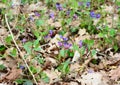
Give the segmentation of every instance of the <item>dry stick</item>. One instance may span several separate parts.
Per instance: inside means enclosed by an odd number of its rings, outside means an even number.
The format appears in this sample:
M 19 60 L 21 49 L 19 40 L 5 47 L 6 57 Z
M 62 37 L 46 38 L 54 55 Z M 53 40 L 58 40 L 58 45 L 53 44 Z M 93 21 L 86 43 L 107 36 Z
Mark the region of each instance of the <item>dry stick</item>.
M 37 81 L 36 81 L 35 77 L 30 69 L 30 68 L 27 63 L 24 57 L 24 54 L 22 53 L 15 40 L 12 32 L 10 27 L 8 23 L 7 15 L 5 13 L 5 20 L 10 33 L 13 41 L 17 49 L 20 54 L 20 55 L 28 69 L 31 74 L 36 85 L 38 85 Z

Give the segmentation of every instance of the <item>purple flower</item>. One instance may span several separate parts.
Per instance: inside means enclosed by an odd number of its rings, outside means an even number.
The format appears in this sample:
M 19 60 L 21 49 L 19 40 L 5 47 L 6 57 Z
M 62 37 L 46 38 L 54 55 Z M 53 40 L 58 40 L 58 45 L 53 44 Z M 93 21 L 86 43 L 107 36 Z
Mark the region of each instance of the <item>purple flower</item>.
M 63 36 L 63 40 L 66 41 L 69 39 L 64 37 Z
M 78 2 L 78 4 L 80 7 L 83 3 L 84 2 Z
M 96 15 L 94 11 L 91 11 L 90 14 L 91 17 L 94 18 L 96 17 Z
M 63 39 L 63 37 L 64 36 L 60 35 L 60 38 Z
M 41 17 L 40 16 L 40 14 L 38 12 L 34 12 L 35 16 Z
M 63 10 L 62 5 L 60 3 L 56 3 L 56 7 L 59 11 Z
M 22 70 L 26 68 L 25 67 L 21 65 L 18 67 Z
M 22 41 L 24 43 L 27 41 L 26 38 L 23 38 Z
M 78 44 L 80 48 L 81 47 L 83 46 L 83 43 L 81 39 Z
M 62 41 L 68 41 L 68 38 L 64 37 L 61 35 L 60 34 L 60 38 L 64 40 Z
M 64 44 L 62 42 L 58 42 L 58 44 L 60 47 Z
M 29 20 L 32 21 L 34 21 L 34 19 L 32 15 L 30 17 L 29 15 Z
M 100 14 L 96 14 L 96 18 L 100 18 L 102 16 Z
M 55 17 L 53 12 L 51 12 L 49 16 L 50 16 L 50 18 L 54 19 Z
M 51 36 L 47 35 L 43 37 L 46 39 L 50 37 Z
M 53 35 L 53 30 L 49 30 L 50 37 L 51 36 Z
M 88 7 L 90 7 L 90 2 L 87 2 L 86 5 Z
M 77 19 L 77 15 L 75 14 L 74 13 L 73 18 Z
M 73 45 L 68 43 L 66 42 L 65 42 L 63 45 L 65 49 L 68 49 Z
M 66 13 L 66 15 L 70 15 L 70 11 L 69 9 Z

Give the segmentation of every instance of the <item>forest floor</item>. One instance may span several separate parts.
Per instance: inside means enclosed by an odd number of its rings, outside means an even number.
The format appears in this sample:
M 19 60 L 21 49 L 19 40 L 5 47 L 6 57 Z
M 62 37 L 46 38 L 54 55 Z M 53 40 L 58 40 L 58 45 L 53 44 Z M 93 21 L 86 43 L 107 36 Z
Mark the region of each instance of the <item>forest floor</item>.
M 120 0 L 1 0 L 0 3 L 0 85 L 120 85 L 120 25 Z

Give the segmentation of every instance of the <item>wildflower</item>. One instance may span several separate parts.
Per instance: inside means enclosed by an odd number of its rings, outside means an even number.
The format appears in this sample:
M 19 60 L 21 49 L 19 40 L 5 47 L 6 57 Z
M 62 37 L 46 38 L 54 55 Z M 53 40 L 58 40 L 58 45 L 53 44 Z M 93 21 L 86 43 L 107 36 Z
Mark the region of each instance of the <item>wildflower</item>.
M 30 17 L 29 15 L 29 20 L 32 21 L 34 21 L 34 19 L 32 15 Z
M 67 37 L 63 37 L 61 34 L 60 37 L 63 41 L 68 41 L 68 38 Z
M 70 15 L 70 11 L 69 9 L 66 13 L 66 15 Z
M 64 36 L 60 35 L 60 38 L 63 39 L 63 37 Z
M 73 45 L 68 43 L 66 42 L 65 42 L 63 45 L 65 49 L 68 49 Z
M 50 13 L 49 17 L 53 19 L 55 18 L 53 11 L 52 13 Z
M 80 48 L 81 47 L 83 46 L 83 43 L 81 39 L 78 44 Z
M 96 14 L 96 18 L 100 18 L 101 15 L 100 14 Z
M 91 11 L 90 14 L 91 17 L 93 18 L 97 17 L 96 16 L 95 12 Z
M 77 19 L 77 14 L 75 14 L 74 13 L 73 18 Z
M 64 44 L 62 42 L 58 42 L 58 45 L 61 46 Z
M 66 41 L 69 39 L 64 37 L 63 36 L 63 40 Z
M 40 16 L 40 14 L 38 12 L 34 12 L 35 16 L 41 17 Z
M 56 7 L 59 11 L 63 10 L 62 5 L 60 3 L 56 3 Z
M 18 67 L 22 70 L 26 68 L 25 67 L 21 65 Z
M 90 7 L 90 2 L 87 2 L 86 5 L 88 7 Z
M 24 43 L 27 41 L 26 38 L 23 38 L 22 41 Z
M 53 30 L 49 30 L 49 35 L 52 36 L 53 34 Z
M 80 7 L 83 3 L 84 2 L 78 2 L 78 4 Z

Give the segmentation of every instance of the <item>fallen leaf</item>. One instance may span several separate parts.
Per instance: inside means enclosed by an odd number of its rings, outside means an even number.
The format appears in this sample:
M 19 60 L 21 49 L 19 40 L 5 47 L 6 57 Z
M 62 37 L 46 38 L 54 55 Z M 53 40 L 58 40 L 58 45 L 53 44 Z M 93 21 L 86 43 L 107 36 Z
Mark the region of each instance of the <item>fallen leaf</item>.
M 103 75 L 102 74 L 98 72 L 94 72 L 94 73 L 83 74 L 81 77 L 83 78 L 78 80 L 79 81 L 81 81 L 81 85 L 108 85 L 107 82 L 107 80 L 103 78 Z
M 23 70 L 19 69 L 13 67 L 9 74 L 7 75 L 9 76 L 4 77 L 8 80 L 11 80 L 12 81 L 16 79 L 21 75 L 22 71 Z
M 118 80 L 120 77 L 120 65 L 119 67 L 113 70 L 111 70 L 109 76 L 111 76 L 111 79 L 114 80 Z

